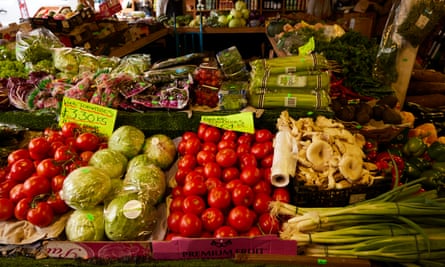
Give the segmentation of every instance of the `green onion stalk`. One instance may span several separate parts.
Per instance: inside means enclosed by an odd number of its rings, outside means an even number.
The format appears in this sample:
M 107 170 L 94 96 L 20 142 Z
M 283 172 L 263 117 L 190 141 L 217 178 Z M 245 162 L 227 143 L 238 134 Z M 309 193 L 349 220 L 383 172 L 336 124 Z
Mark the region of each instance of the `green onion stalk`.
M 288 220 L 284 223 L 280 233 L 281 239 L 295 240 L 305 255 L 317 257 L 351 257 L 390 262 L 413 263 L 429 266 L 445 266 L 445 197 L 439 195 L 437 190 L 421 191 L 422 178 L 396 187 L 389 191 L 371 199 L 341 207 L 312 208 L 298 207 L 276 201 L 270 203 L 270 213 L 277 216 L 282 215 L 290 216 Z

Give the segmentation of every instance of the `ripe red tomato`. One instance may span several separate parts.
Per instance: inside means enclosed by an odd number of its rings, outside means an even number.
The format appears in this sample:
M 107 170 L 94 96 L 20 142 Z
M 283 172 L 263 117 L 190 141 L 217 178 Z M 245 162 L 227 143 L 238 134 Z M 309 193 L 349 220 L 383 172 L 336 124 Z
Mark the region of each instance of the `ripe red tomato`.
M 12 200 L 8 198 L 0 198 L 0 221 L 6 221 L 12 218 L 13 216 L 14 210 L 14 206 Z
M 206 185 L 208 191 L 214 187 L 221 186 L 223 186 L 223 182 L 219 179 L 214 177 L 209 177 L 211 178 L 208 178 L 204 181 Z
M 243 169 L 249 166 L 257 167 L 257 160 L 255 156 L 253 154 L 249 153 L 245 153 L 239 156 L 239 165 L 240 169 Z
M 250 153 L 251 146 L 248 144 L 239 144 L 236 148 L 236 152 L 238 156 L 238 157 L 243 154 L 246 153 Z
M 225 221 L 225 218 L 223 212 L 219 209 L 210 207 L 204 210 L 201 215 L 201 219 L 204 230 L 212 232 L 214 231 L 223 225 Z
M 233 166 L 237 163 L 237 155 L 235 150 L 231 148 L 222 148 L 224 149 L 218 151 L 215 159 L 218 164 L 222 167 L 224 168 L 228 167 Z
M 251 210 L 248 208 L 244 206 L 235 206 L 235 207 L 231 209 L 227 217 L 227 221 L 228 225 L 232 226 L 237 232 L 245 232 L 249 230 L 252 226 L 255 219 L 255 213 Z
M 254 155 L 256 159 L 260 160 L 264 158 L 273 152 L 273 145 L 271 141 L 267 141 L 269 142 L 255 143 L 251 146 L 251 148 L 250 152 Z
M 265 213 L 261 215 L 260 216 L 258 220 L 258 225 L 261 231 L 266 234 L 278 234 L 280 227 L 280 223 L 278 219 L 274 216 L 269 213 Z
M 269 204 L 272 200 L 272 197 L 269 195 L 265 193 L 257 193 L 256 195 L 255 193 L 254 199 L 252 205 L 252 209 L 259 215 L 260 215 L 264 213 L 269 212 Z
M 208 162 L 203 166 L 204 168 L 204 173 L 205 177 L 210 178 L 210 177 L 219 178 L 221 177 L 222 170 L 220 165 L 216 162 Z
M 234 205 L 239 206 L 243 206 L 248 207 L 253 203 L 254 197 L 254 193 L 251 187 L 245 184 L 239 184 L 241 185 L 236 186 L 231 193 L 232 201 Z
M 54 214 L 53 211 L 48 203 L 44 201 L 37 203 L 36 207 L 32 207 L 28 210 L 26 218 L 30 223 L 39 227 L 45 227 L 51 224 L 54 218 Z
M 232 194 L 233 189 L 242 184 L 243 184 L 240 179 L 234 179 L 232 180 L 227 183 L 226 182 L 225 188 L 229 190 Z
M 65 137 L 62 135 L 61 131 L 56 130 L 52 129 L 54 130 L 51 130 L 44 132 L 44 135 L 47 140 L 49 143 L 58 142 L 64 142 Z
M 255 194 L 256 193 L 264 193 L 268 195 L 271 195 L 272 191 L 272 185 L 267 181 L 263 179 L 253 186 L 252 188 Z
M 235 179 L 239 179 L 240 172 L 238 168 L 236 167 L 226 167 L 228 168 L 224 168 L 222 171 L 221 177 L 222 181 L 226 182 L 226 183 L 230 181 Z
M 9 178 L 16 181 L 21 182 L 25 181 L 28 178 L 34 173 L 36 169 L 33 160 L 23 158 L 16 161 L 12 164 L 9 172 L 8 175 Z
M 66 203 L 60 196 L 60 191 L 59 191 L 49 196 L 49 197 L 46 202 L 47 202 L 55 214 L 63 214 L 69 211 L 71 209 L 70 208 Z
M 215 230 L 214 233 L 214 237 L 217 238 L 221 238 L 234 237 L 238 236 L 238 232 L 232 227 L 228 225 L 223 225 Z
M 244 133 L 238 137 L 237 142 L 238 145 L 245 144 L 249 145 L 250 146 L 252 144 L 253 140 L 253 135 L 246 133 Z
M 182 209 L 184 213 L 192 213 L 198 215 L 199 215 L 205 210 L 206 206 L 206 204 L 204 200 L 201 196 L 194 195 L 190 195 L 185 197 L 182 203 Z
M 196 156 L 196 161 L 200 166 L 204 166 L 207 162 L 215 162 L 215 153 L 214 153 L 210 151 L 202 150 L 198 152 Z
M 222 140 L 228 140 L 236 142 L 236 141 L 238 137 L 238 133 L 234 131 L 230 130 L 225 130 L 222 132 L 221 139 Z
M 186 196 L 194 195 L 198 195 L 202 196 L 206 194 L 207 192 L 207 188 L 205 183 L 204 180 L 196 179 L 192 179 L 194 180 L 186 181 L 183 187 L 183 194 Z
M 76 159 L 79 156 L 74 148 L 67 145 L 63 145 L 56 148 L 56 149 L 54 152 L 54 157 L 53 155 L 54 160 L 61 162 L 65 162 L 67 161 Z
M 180 225 L 181 219 L 184 214 L 182 211 L 178 211 L 176 210 L 171 212 L 170 212 L 167 218 L 167 223 L 168 229 L 174 233 L 179 233 L 180 229 Z
M 79 134 L 75 140 L 75 146 L 78 150 L 83 151 L 96 151 L 98 148 L 101 141 L 98 135 L 95 134 L 90 132 L 86 132 Z
M 265 142 L 272 141 L 274 137 L 274 135 L 270 130 L 264 129 L 257 129 L 254 134 L 254 138 L 256 142 Z
M 80 125 L 74 122 L 66 122 L 62 125 L 61 130 L 61 132 L 64 137 L 74 137 L 78 135 L 81 131 L 81 129 Z
M 35 160 L 41 160 L 47 157 L 48 157 L 51 147 L 50 143 L 47 141 L 45 137 L 41 136 L 42 137 L 35 137 L 30 140 L 28 144 L 28 150 L 31 158 Z
M 185 198 L 185 196 L 177 196 L 172 199 L 169 206 L 169 209 L 171 212 L 176 211 L 181 211 L 182 213 L 183 201 Z
M 259 228 L 259 227 L 255 225 L 251 227 L 248 231 L 243 234 L 245 236 L 250 237 L 254 237 L 263 235 L 263 234 Z
M 8 154 L 7 161 L 9 166 L 10 166 L 16 161 L 20 159 L 31 159 L 29 152 L 27 148 L 20 148 L 18 149 L 13 151 Z
M 182 137 L 182 140 L 187 140 L 193 138 L 198 138 L 198 137 L 197 133 L 196 133 L 192 131 L 187 131 L 183 133 L 181 137 Z
M 23 189 L 23 183 L 18 183 L 20 184 L 16 184 L 14 187 L 13 186 L 9 192 L 9 198 L 13 201 L 11 202 L 16 203 L 21 199 L 27 197 Z
M 290 194 L 288 189 L 286 188 L 275 188 L 273 191 L 272 195 L 272 199 L 276 201 L 280 201 L 284 203 L 290 203 Z
M 0 183 L 6 180 L 8 175 L 9 169 L 9 167 L 7 166 L 3 166 L 5 167 L 0 167 Z
M 203 141 L 208 142 L 217 143 L 220 141 L 221 135 L 221 131 L 219 128 L 212 126 L 208 126 L 205 130 L 202 137 Z
M 41 176 L 50 179 L 55 176 L 61 174 L 61 173 L 63 169 L 61 165 L 53 159 L 51 158 L 46 158 L 39 162 L 36 168 L 36 172 L 38 176 Z
M 31 197 L 32 198 L 39 195 L 44 194 L 49 194 L 51 191 L 51 185 L 48 179 L 42 176 L 38 175 L 34 175 L 26 180 L 23 184 L 23 190 L 27 197 Z
M 182 147 L 177 149 L 181 152 L 179 153 L 182 155 L 188 154 L 192 155 L 196 155 L 201 149 L 201 141 L 197 138 L 192 138 L 185 140 L 181 140 L 179 146 L 183 146 Z
M 88 163 L 92 156 L 93 156 L 94 152 L 92 151 L 84 151 L 80 153 L 79 157 L 82 162 Z
M 0 183 L 0 198 L 9 198 L 10 190 L 19 182 L 11 179 L 6 179 L 6 180 Z
M 244 168 L 243 168 L 240 173 L 239 179 L 244 183 L 250 186 L 253 186 L 258 183 L 261 179 L 261 173 L 260 169 L 256 167 L 249 166 Z
M 217 149 L 220 150 L 224 149 L 225 148 L 230 148 L 234 150 L 236 150 L 237 146 L 236 142 L 233 140 L 220 140 L 217 144 Z
M 192 213 L 185 213 L 181 218 L 180 222 L 179 223 L 179 232 L 181 236 L 186 237 L 196 237 L 200 235 L 202 231 L 202 222 L 200 218 L 196 215 Z
M 190 154 L 187 154 L 180 156 L 177 163 L 178 167 L 178 169 L 192 170 L 197 164 L 197 159 L 194 155 Z
M 204 151 L 208 151 L 214 154 L 216 154 L 216 153 L 218 150 L 217 144 L 210 142 L 204 142 L 202 145 L 201 150 Z
M 28 197 L 24 198 L 22 198 L 22 199 L 18 201 L 14 208 L 14 217 L 18 220 L 25 220 L 28 212 L 31 206 L 33 199 Z
M 204 135 L 205 131 L 209 126 L 206 124 L 200 123 L 197 130 L 197 134 L 199 139 L 204 140 Z
M 189 171 L 186 175 L 184 179 L 184 183 L 197 179 L 204 182 L 206 178 L 203 173 L 200 172 L 196 170 L 196 167 L 195 169 L 191 171 L 189 169 Z
M 215 187 L 210 189 L 207 196 L 207 203 L 209 207 L 217 208 L 221 210 L 224 210 L 230 207 L 231 203 L 231 194 L 229 190 L 225 187 L 221 186 L 217 187 Z
M 59 192 L 63 187 L 63 183 L 66 177 L 65 175 L 61 174 L 60 174 L 51 178 L 51 188 L 52 192 Z
M 173 198 L 181 196 L 183 196 L 183 194 L 182 187 L 180 186 L 174 186 L 176 187 L 172 188 L 171 195 Z
M 271 168 L 273 163 L 273 153 L 271 153 L 262 158 L 260 162 L 260 166 L 263 168 Z

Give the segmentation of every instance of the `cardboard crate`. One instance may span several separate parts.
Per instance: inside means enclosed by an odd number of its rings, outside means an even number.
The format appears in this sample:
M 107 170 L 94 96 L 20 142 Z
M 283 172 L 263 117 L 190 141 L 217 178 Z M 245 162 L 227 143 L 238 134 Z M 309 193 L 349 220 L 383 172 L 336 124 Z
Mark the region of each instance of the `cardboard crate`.
M 158 260 L 167 260 L 206 259 L 234 258 L 236 254 L 268 254 L 297 255 L 297 245 L 295 241 L 289 240 L 283 240 L 275 236 L 270 235 L 251 238 L 247 237 L 240 237 L 216 239 L 212 238 L 179 238 L 168 241 L 152 241 L 152 258 Z
M 60 241 L 48 241 L 44 243 L 44 248 L 49 258 L 92 259 L 121 259 L 126 258 L 151 259 L 151 247 L 149 241 L 133 241 L 123 242 L 101 241 L 80 242 Z

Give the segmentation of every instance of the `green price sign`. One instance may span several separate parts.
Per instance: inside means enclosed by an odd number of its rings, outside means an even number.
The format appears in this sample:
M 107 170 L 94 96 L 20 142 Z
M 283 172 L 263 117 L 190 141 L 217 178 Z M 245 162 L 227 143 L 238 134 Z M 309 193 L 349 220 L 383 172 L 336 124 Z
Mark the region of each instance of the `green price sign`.
M 252 133 L 252 135 L 255 131 L 254 124 L 253 112 L 241 112 L 241 113 L 229 115 L 221 116 L 201 116 L 201 122 L 209 125 L 221 128 L 221 129 L 230 130 L 241 132 Z
M 113 131 L 116 118 L 117 114 L 117 110 L 83 101 L 70 98 L 64 96 L 60 113 L 59 124 L 61 126 L 67 122 L 75 122 L 81 125 L 90 127 L 97 130 L 97 132 L 102 134 L 106 136 L 111 136 Z

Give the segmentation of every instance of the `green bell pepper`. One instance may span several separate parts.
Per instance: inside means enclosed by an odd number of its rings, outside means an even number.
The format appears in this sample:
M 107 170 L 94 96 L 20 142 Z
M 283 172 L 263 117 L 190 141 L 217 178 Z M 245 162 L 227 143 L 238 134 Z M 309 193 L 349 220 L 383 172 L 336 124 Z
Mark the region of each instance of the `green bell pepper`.
M 412 157 L 418 157 L 423 155 L 427 150 L 427 146 L 420 137 L 412 137 L 408 139 L 408 141 L 402 146 L 402 151 L 405 156 Z
M 403 171 L 403 177 L 405 177 L 407 181 L 411 181 L 419 178 L 422 173 L 422 171 L 417 165 L 412 163 L 413 162 L 405 161 L 405 167 Z
M 432 160 L 441 162 L 444 161 L 445 161 L 445 144 L 442 143 L 438 141 L 434 141 L 429 147 L 428 146 L 427 153 Z
M 421 183 L 423 187 L 425 190 L 429 190 L 436 189 L 443 186 L 445 182 L 445 173 L 435 169 L 429 169 L 422 172 L 419 178 L 426 178 Z

